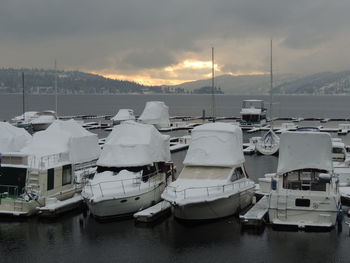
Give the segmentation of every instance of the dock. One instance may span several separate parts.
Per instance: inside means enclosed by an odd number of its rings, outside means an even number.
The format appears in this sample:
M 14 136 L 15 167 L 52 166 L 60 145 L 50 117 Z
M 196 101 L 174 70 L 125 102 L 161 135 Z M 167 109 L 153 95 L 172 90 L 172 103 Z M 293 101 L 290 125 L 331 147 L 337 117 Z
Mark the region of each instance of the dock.
M 144 223 L 151 223 L 164 217 L 170 216 L 171 212 L 171 206 L 169 202 L 165 201 L 162 201 L 157 204 L 144 210 L 138 212 L 133 215 L 133 216 L 137 222 Z
M 240 220 L 243 225 L 247 226 L 260 225 L 264 224 L 266 220 L 265 220 L 268 210 L 269 205 L 268 202 L 268 196 L 263 196 L 258 202 L 243 215 L 240 215 Z

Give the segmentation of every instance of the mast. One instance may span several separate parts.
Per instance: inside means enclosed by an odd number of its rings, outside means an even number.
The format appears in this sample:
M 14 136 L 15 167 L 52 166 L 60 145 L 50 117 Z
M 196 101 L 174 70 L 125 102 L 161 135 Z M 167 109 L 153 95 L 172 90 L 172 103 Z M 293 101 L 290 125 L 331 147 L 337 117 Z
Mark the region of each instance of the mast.
M 22 103 L 23 119 L 25 123 L 25 93 L 24 78 L 24 73 L 22 70 Z
M 58 98 L 57 85 L 57 63 L 55 59 L 54 64 L 54 68 L 55 74 L 54 72 L 55 76 L 54 82 L 55 88 L 55 111 L 57 115 L 58 113 L 58 100 L 57 96 Z
M 272 58 L 273 58 L 272 53 L 272 37 L 270 40 L 270 113 L 271 129 L 273 129 L 273 107 L 272 103 L 273 89 L 273 75 Z
M 215 74 L 214 69 L 214 47 L 212 47 L 212 114 L 213 122 L 215 122 L 215 94 L 214 77 L 215 77 L 214 72 Z

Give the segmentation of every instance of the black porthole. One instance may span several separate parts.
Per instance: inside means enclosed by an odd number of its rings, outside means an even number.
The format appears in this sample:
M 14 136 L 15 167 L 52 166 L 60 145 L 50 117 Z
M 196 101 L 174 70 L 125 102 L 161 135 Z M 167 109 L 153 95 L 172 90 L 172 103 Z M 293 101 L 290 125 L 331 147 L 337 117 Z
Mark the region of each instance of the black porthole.
M 128 200 L 124 199 L 119 202 L 123 203 L 128 202 L 126 201 Z
M 139 200 L 140 198 L 141 197 L 136 197 L 135 200 Z

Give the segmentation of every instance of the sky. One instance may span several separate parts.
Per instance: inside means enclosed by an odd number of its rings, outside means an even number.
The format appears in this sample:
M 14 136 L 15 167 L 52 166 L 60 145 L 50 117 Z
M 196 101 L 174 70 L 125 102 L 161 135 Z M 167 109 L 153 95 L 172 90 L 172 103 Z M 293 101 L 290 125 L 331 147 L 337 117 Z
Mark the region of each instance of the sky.
M 27 68 L 53 68 L 56 59 L 60 70 L 77 70 L 100 74 L 107 77 L 134 81 L 148 85 L 169 85 L 211 77 L 211 48 L 214 47 L 215 75 L 227 74 L 238 75 L 262 74 L 270 72 L 270 38 L 273 38 L 273 61 L 274 73 L 310 74 L 315 72 L 350 70 L 350 17 L 347 13 L 350 9 L 350 1 L 345 0 L 172 0 L 0 0 L 0 67 Z

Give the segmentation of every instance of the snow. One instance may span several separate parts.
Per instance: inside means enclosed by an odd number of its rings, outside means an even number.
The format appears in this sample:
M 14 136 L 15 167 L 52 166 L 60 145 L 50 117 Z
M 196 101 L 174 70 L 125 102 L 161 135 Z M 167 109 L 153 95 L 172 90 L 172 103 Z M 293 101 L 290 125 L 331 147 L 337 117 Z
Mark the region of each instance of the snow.
M 333 169 L 332 158 L 332 143 L 330 135 L 326 133 L 308 132 L 285 132 L 280 137 L 280 149 L 277 172 L 278 175 L 286 173 L 295 170 L 311 168 L 325 170 L 331 173 Z
M 243 108 L 240 113 L 243 115 L 251 114 L 254 115 L 260 115 L 262 111 L 261 109 L 255 108 Z
M 192 134 L 192 139 L 186 156 L 184 161 L 184 165 L 203 166 L 213 166 L 230 167 L 241 164 L 245 161 L 243 153 L 242 136 L 242 131 L 238 126 L 225 123 L 211 123 L 200 125 L 193 129 Z
M 116 115 L 112 118 L 111 119 L 111 120 L 116 121 L 134 120 L 135 120 L 135 118 L 134 113 L 132 109 L 120 109 Z
M 12 120 L 12 121 L 16 122 L 26 120 L 24 121 L 29 122 L 35 118 L 39 117 L 38 116 L 38 112 L 36 111 L 29 111 L 19 116 L 14 117 Z
M 8 152 L 17 152 L 30 143 L 32 139 L 32 137 L 25 129 L 21 128 L 14 127 L 14 126 L 6 122 L 0 122 L 0 151 L 1 153 Z
M 89 180 L 88 184 L 84 188 L 83 193 L 83 197 L 95 200 L 102 199 L 108 199 L 112 197 L 124 196 L 128 194 L 138 193 L 142 190 L 150 189 L 150 186 L 155 186 L 153 179 L 149 179 L 146 183 L 141 180 L 142 175 L 142 171 L 138 172 L 131 172 L 127 170 L 123 170 L 116 174 L 110 171 L 106 171 L 101 173 L 97 173 L 92 180 Z
M 64 121 L 60 120 L 55 120 L 45 131 L 41 131 L 34 134 L 33 139 L 30 144 L 23 148 L 21 152 L 31 155 L 39 156 L 45 156 L 57 154 L 68 154 L 69 161 L 73 163 L 81 163 L 97 159 L 100 153 L 100 148 L 98 144 L 98 136 L 86 130 L 73 120 Z
M 97 162 L 97 165 L 108 167 L 132 167 L 152 164 L 155 162 L 163 162 L 170 161 L 170 155 L 169 142 L 170 138 L 169 136 L 160 134 L 152 125 L 143 124 L 130 121 L 126 121 L 121 124 L 114 127 L 113 130 L 106 139 L 101 155 Z
M 168 106 L 166 106 L 164 102 L 160 101 L 149 101 L 151 102 L 147 102 L 145 107 L 143 111 L 138 120 L 143 123 L 155 125 L 158 128 L 165 128 L 170 126 L 169 114 L 169 110 Z

